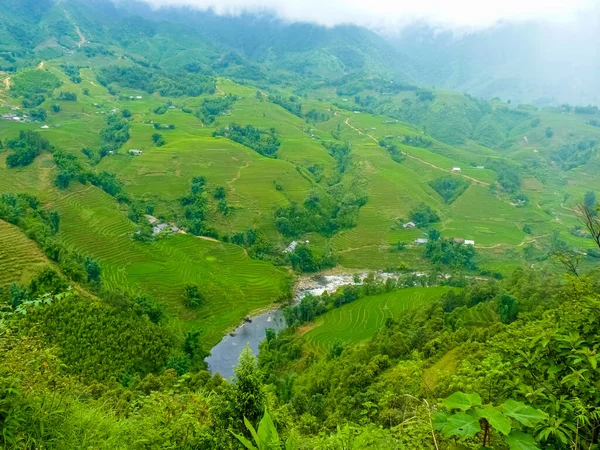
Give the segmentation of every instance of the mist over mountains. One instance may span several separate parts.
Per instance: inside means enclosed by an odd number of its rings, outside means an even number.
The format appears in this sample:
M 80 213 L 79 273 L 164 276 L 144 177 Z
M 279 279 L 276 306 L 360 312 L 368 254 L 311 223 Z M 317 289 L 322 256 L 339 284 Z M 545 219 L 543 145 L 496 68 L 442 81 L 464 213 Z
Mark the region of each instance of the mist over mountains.
M 567 103 L 578 104 L 600 104 L 600 88 L 597 80 L 600 73 L 600 22 L 598 14 L 590 14 L 574 22 L 508 22 L 468 32 L 458 29 L 439 29 L 422 22 L 394 30 L 387 29 L 380 33 L 352 24 L 327 27 L 313 23 L 283 20 L 271 13 L 241 13 L 237 15 L 220 15 L 211 10 L 202 10 L 184 6 L 155 8 L 141 1 L 79 0 L 51 1 L 19 0 L 8 5 L 0 15 L 0 52 L 14 52 L 16 61 L 0 67 L 5 70 L 17 67 L 19 58 L 47 58 L 68 50 L 77 40 L 72 23 L 65 17 L 66 11 L 94 42 L 105 43 L 115 42 L 154 64 L 178 65 L 169 58 L 182 49 L 194 54 L 207 71 L 216 70 L 227 76 L 236 76 L 236 67 L 244 67 L 244 77 L 256 81 L 262 78 L 297 81 L 304 78 L 309 83 L 334 80 L 355 73 L 374 75 L 422 86 L 460 90 L 485 99 L 498 97 L 505 101 L 543 105 Z

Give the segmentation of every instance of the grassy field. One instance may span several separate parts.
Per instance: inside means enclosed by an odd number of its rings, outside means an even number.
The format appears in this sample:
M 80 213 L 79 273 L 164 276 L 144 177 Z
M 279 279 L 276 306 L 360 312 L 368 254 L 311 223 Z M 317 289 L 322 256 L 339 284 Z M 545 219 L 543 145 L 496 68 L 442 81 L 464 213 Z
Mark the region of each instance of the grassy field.
M 6 222 L 0 220 L 0 287 L 13 283 L 26 284 L 39 273 L 41 269 L 49 264 L 45 256 L 35 243 L 30 240 L 16 227 Z
M 383 326 L 387 318 L 397 317 L 405 311 L 419 306 L 436 299 L 450 289 L 445 287 L 432 287 L 430 288 L 409 288 L 373 296 L 364 297 L 352 303 L 328 312 L 319 318 L 305 335 L 308 348 L 318 352 L 325 352 L 337 340 L 344 342 L 356 342 L 367 339 Z

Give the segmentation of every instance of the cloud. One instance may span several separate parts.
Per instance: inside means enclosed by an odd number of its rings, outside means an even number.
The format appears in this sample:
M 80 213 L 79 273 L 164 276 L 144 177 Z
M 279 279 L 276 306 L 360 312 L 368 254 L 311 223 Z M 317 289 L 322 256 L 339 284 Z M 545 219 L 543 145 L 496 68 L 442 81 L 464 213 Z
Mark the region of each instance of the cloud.
M 392 29 L 417 21 L 423 21 L 435 26 L 446 28 L 480 29 L 495 25 L 499 22 L 514 22 L 534 20 L 548 22 L 570 23 L 576 21 L 581 14 L 598 6 L 600 0 L 411 0 L 142 0 L 156 8 L 168 6 L 189 6 L 201 9 L 212 9 L 218 14 L 239 14 L 243 12 L 270 12 L 285 20 L 292 21 L 306 21 L 328 26 L 351 23 L 377 29 Z

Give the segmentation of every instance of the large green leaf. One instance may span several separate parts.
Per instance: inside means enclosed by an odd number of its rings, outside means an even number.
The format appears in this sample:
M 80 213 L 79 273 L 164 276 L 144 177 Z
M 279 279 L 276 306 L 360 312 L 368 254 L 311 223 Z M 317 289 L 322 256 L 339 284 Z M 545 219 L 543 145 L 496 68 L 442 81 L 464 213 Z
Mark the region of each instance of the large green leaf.
M 442 429 L 442 434 L 447 437 L 456 436 L 462 438 L 467 438 L 475 436 L 481 429 L 477 418 L 462 412 L 459 412 L 447 418 L 446 424 Z
M 523 403 L 512 400 L 509 400 L 504 403 L 503 408 L 504 414 L 516 420 L 522 424 L 531 427 L 544 420 L 546 416 L 542 411 L 535 409 Z
M 258 450 L 248 439 L 241 435 L 236 434 L 232 431 L 230 431 L 244 446 L 247 450 Z
M 263 444 L 267 448 L 280 448 L 280 443 L 278 433 L 276 428 L 269 414 L 266 409 L 264 415 L 259 424 L 258 431 L 258 436 L 260 440 L 258 444 Z
M 468 394 L 461 392 L 455 392 L 447 398 L 442 401 L 444 406 L 449 409 L 457 409 L 465 411 L 475 406 L 481 406 L 482 402 L 480 396 L 477 394 Z
M 448 417 L 451 415 L 445 412 L 441 412 L 437 411 L 433 416 L 432 420 L 432 424 L 434 429 L 440 431 L 446 425 Z
M 490 407 L 484 408 L 477 408 L 476 411 L 477 415 L 482 418 L 485 418 L 493 428 L 505 435 L 509 434 L 511 430 L 511 420 L 500 411 L 494 408 Z
M 509 446 L 510 450 L 540 450 L 535 441 L 533 437 L 527 434 L 520 431 L 514 430 L 505 438 L 506 442 Z

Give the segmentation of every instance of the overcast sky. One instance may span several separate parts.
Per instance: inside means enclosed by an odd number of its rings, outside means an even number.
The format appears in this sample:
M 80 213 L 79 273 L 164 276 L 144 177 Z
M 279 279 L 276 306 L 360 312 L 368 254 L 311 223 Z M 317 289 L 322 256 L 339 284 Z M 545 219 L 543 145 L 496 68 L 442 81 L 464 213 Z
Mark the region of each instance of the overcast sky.
M 423 19 L 432 25 L 448 28 L 483 28 L 494 25 L 500 21 L 519 21 L 535 19 L 556 22 L 571 22 L 576 20 L 579 15 L 599 12 L 600 0 L 142 0 L 156 7 L 168 5 L 188 5 L 203 9 L 211 8 L 219 14 L 237 14 L 244 11 L 256 12 L 265 11 L 274 12 L 281 18 L 292 21 L 307 21 L 329 26 L 345 23 L 352 23 L 379 29 L 383 28 L 392 29 L 407 23 Z

